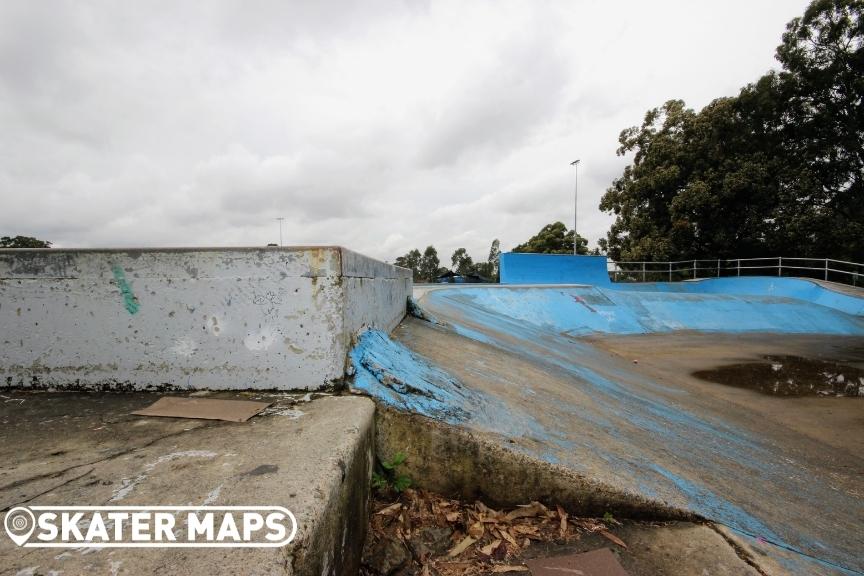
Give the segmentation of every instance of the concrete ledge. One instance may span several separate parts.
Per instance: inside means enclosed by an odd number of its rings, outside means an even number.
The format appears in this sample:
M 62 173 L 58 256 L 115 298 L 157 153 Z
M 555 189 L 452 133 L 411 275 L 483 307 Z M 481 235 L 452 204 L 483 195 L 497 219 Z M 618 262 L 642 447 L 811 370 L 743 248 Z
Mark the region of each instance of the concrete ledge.
M 0 250 L 0 387 L 121 390 L 138 389 L 322 389 L 344 377 L 345 357 L 356 334 L 367 327 L 391 331 L 404 315 L 411 284 L 410 271 L 377 261 L 339 247 L 293 247 L 222 249 Z
M 7 537 L 0 538 L 0 571 L 4 574 L 28 573 L 97 574 L 183 574 L 211 576 L 221 574 L 339 575 L 357 573 L 368 517 L 368 502 L 374 441 L 374 404 L 360 397 L 323 397 L 291 407 L 285 396 L 261 396 L 278 402 L 267 414 L 242 423 L 132 416 L 128 412 L 151 403 L 156 397 L 146 394 L 50 393 L 12 392 L 13 401 L 0 404 L 5 440 L 0 447 L 0 510 L 20 505 L 282 505 L 294 513 L 298 522 L 297 538 L 284 548 L 154 549 L 17 549 Z M 219 397 L 237 397 L 223 392 Z
M 537 500 L 551 505 L 559 504 L 578 516 L 600 516 L 609 511 L 617 517 L 662 520 L 695 520 L 697 516 L 685 510 L 595 481 L 575 473 L 571 470 L 500 446 L 501 439 L 494 440 L 460 427 L 445 424 L 427 417 L 379 405 L 376 412 L 376 433 L 377 453 L 381 459 L 390 459 L 397 452 L 404 452 L 408 458 L 400 472 L 408 474 L 414 486 L 470 501 L 477 499 L 497 507 L 514 506 Z

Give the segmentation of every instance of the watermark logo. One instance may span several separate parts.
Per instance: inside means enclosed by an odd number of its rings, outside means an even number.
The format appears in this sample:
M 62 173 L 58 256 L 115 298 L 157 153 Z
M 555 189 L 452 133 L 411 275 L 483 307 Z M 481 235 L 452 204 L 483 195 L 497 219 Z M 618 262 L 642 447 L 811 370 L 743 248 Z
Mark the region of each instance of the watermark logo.
M 29 506 L 13 508 L 6 513 L 4 524 L 7 536 L 19 547 L 30 548 L 128 547 L 133 548 L 210 547 L 281 547 L 291 542 L 297 533 L 297 522 L 293 514 L 285 508 L 277 506 Z

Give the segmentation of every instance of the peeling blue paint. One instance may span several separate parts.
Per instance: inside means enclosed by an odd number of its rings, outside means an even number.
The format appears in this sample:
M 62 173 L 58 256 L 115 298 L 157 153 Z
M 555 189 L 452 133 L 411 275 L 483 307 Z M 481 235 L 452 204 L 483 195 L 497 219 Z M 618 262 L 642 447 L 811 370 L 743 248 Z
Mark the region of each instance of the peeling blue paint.
M 355 370 L 353 388 L 367 393 L 386 404 L 409 411 L 437 418 L 450 423 L 462 422 L 478 404 L 477 393 L 467 389 L 453 377 L 393 340 L 380 330 L 369 330 L 360 335 L 358 342 L 349 354 Z
M 532 451 L 516 445 L 517 450 L 584 472 L 602 481 L 609 478 L 644 496 L 678 505 L 744 533 L 752 534 L 825 566 L 863 567 L 860 557 L 845 544 L 824 539 L 864 511 L 862 502 L 846 492 L 831 489 L 830 470 L 805 467 L 793 454 L 778 453 L 770 438 L 756 437 L 721 420 L 689 412 L 680 401 L 691 392 L 666 386 L 636 372 L 609 366 L 590 343 L 573 337 L 594 333 L 635 334 L 683 330 L 864 335 L 864 319 L 855 313 L 860 299 L 837 299 L 817 284 L 789 279 L 747 279 L 735 289 L 735 279 L 618 289 L 591 287 L 479 287 L 432 290 L 425 295 L 424 306 L 460 335 L 539 364 L 573 385 L 573 396 L 548 398 L 541 391 L 527 404 L 502 394 L 503 405 L 487 403 L 487 410 L 506 410 L 508 415 L 543 408 L 532 437 L 543 438 L 544 445 Z M 815 503 L 824 509 L 824 517 L 803 519 L 775 513 L 776 495 L 766 498 L 766 490 Z M 806 574 L 811 562 L 802 560 L 793 573 Z M 463 424 L 474 425 L 470 416 Z

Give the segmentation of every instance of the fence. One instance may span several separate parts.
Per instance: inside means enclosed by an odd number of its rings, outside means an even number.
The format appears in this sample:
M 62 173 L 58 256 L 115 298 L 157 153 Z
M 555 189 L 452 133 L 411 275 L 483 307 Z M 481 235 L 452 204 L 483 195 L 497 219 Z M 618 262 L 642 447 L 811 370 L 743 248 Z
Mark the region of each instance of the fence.
M 738 276 L 790 276 L 811 278 L 848 284 L 854 286 L 864 286 L 864 264 L 832 259 L 798 258 L 789 257 L 771 257 L 767 258 L 725 259 L 701 259 L 681 261 L 659 262 L 625 261 L 608 263 L 608 270 L 611 279 L 615 282 L 677 281 L 702 278 Z

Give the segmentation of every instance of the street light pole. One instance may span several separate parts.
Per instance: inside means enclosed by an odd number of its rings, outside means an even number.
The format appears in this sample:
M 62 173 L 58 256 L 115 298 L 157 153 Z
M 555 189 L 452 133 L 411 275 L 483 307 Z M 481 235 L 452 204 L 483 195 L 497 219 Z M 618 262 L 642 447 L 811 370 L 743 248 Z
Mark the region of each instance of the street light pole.
M 573 252 L 575 256 L 577 253 L 577 238 L 578 210 L 578 165 L 580 161 L 579 159 L 572 161 L 570 165 L 575 167 L 576 174 L 575 174 L 574 197 L 574 243 Z
M 278 217 L 275 219 L 279 221 L 279 246 L 282 247 L 283 243 L 282 225 L 284 218 L 285 217 Z

